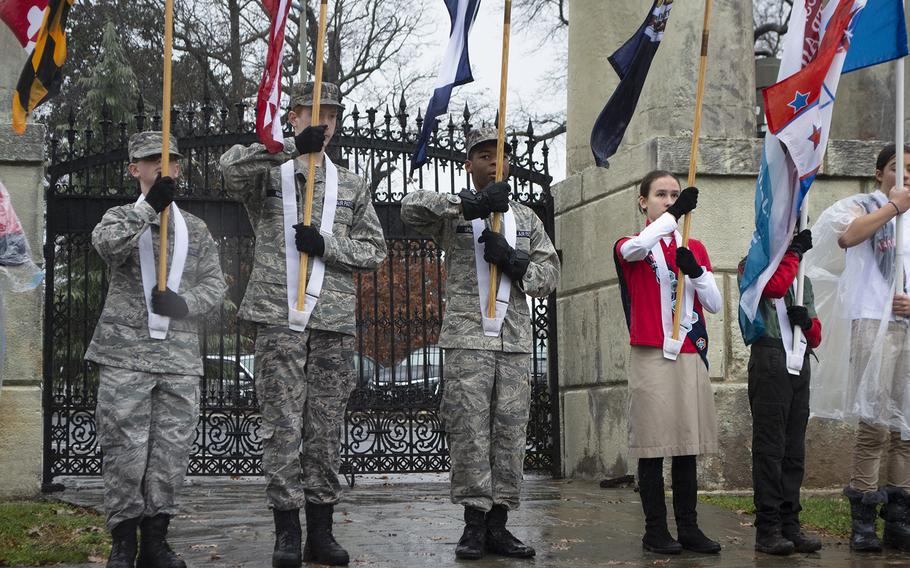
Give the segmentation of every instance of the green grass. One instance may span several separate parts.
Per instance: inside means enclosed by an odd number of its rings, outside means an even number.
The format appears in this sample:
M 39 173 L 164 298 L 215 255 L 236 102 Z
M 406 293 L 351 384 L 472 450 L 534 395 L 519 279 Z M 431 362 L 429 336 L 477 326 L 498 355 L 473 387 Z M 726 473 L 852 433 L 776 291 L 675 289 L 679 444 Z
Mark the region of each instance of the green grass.
M 110 548 L 110 541 L 105 529 L 104 518 L 94 511 L 58 502 L 42 501 L 0 501 L 0 566 L 33 566 L 60 563 L 81 563 L 104 560 Z
M 801 523 L 804 527 L 827 535 L 841 537 L 849 537 L 851 520 L 849 503 L 844 497 L 837 495 L 818 495 L 801 498 L 802 510 L 800 517 Z M 734 495 L 701 495 L 699 501 L 734 511 L 741 514 L 754 516 L 755 510 L 751 495 L 740 496 Z

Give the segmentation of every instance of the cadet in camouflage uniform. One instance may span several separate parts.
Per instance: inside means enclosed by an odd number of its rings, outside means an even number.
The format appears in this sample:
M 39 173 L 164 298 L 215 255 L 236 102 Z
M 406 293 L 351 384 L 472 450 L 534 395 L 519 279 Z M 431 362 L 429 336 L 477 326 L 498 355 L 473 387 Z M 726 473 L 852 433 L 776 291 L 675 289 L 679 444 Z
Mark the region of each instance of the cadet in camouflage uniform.
M 446 372 L 441 410 L 447 434 L 451 460 L 451 496 L 453 503 L 464 505 L 466 527 L 456 549 L 457 558 L 478 559 L 486 552 L 524 558 L 535 556 L 534 548 L 523 544 L 506 529 L 507 511 L 519 507 L 530 400 L 529 366 L 532 349 L 532 327 L 526 296 L 545 297 L 555 290 L 560 268 L 557 254 L 538 216 L 530 209 L 509 199 L 509 182 L 495 183 L 497 131 L 489 127 L 468 133 L 466 144 L 468 159 L 465 165 L 477 190 L 466 189 L 457 195 L 423 191 L 410 193 L 402 200 L 401 217 L 406 224 L 431 237 L 446 252 L 446 306 L 439 343 L 444 349 Z M 485 246 L 484 259 L 497 265 L 512 280 L 511 297 L 499 337 L 486 337 L 482 328 L 472 220 L 487 217 L 493 212 L 504 212 L 511 208 L 516 222 L 516 249 L 511 248 L 502 234 L 485 229 L 479 240 Z
M 114 540 L 107 566 L 113 568 L 133 567 L 137 552 L 136 529 L 140 527 L 139 567 L 185 568 L 185 564 L 172 552 L 165 539 L 170 517 L 176 511 L 175 498 L 184 478 L 198 418 L 200 380 L 203 370 L 196 319 L 220 302 L 226 288 L 216 245 L 203 221 L 181 210 L 187 229 L 187 255 L 178 292 L 153 290 L 150 304 L 154 313 L 171 318 L 165 340 L 151 338 L 140 261 L 140 237 L 151 228 L 154 256 L 158 256 L 159 213 L 172 202 L 179 169 L 176 159 L 181 157 L 174 139 L 170 145 L 171 157 L 169 177 L 160 177 L 162 138 L 160 131 L 134 134 L 129 141 L 129 173 L 138 180 L 145 201 L 110 208 L 92 232 L 92 244 L 109 268 L 109 288 L 102 313 L 85 358 L 101 367 L 96 414 L 98 436 L 103 454 L 104 499 L 108 525 Z M 174 258 L 174 238 L 169 239 L 169 260 Z M 174 215 L 169 222 L 170 235 L 174 235 Z
M 227 191 L 244 202 L 256 234 L 255 264 L 238 317 L 257 323 L 256 358 L 256 389 L 262 415 L 263 468 L 267 481 L 267 501 L 273 512 L 276 529 L 273 567 L 301 565 L 301 531 L 299 509 L 305 507 L 307 538 L 302 560 L 346 566 L 350 556 L 335 540 L 332 533 L 332 514 L 341 492 L 338 476 L 340 446 L 346 405 L 356 383 L 353 369 L 356 297 L 353 271 L 375 271 L 386 256 L 386 245 L 367 182 L 346 168 L 338 167 L 337 207 L 331 234 L 319 232 L 325 192 L 324 148 L 335 131 L 337 116 L 343 107 L 338 86 L 322 82 L 320 126 L 310 127 L 313 83 L 295 85 L 291 95 L 289 118 L 296 135 L 285 140 L 284 151 L 270 155 L 263 145 L 233 146 L 220 158 Z M 311 226 L 295 225 L 297 249 L 325 261 L 325 274 L 321 294 L 304 332 L 289 330 L 282 189 L 280 165 L 294 158 L 299 220 L 302 215 L 309 156 L 318 151 Z

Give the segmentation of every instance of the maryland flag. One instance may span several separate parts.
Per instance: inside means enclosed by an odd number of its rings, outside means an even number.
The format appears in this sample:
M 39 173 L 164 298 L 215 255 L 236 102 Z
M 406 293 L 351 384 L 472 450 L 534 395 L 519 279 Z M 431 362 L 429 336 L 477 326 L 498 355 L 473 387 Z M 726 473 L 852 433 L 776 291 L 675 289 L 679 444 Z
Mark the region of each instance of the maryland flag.
M 34 41 L 34 48 L 22 71 L 13 97 L 12 110 L 14 131 L 21 134 L 25 131 L 27 115 L 48 98 L 58 91 L 62 80 L 62 67 L 66 57 L 66 46 L 65 25 L 69 10 L 75 0 L 49 0 L 42 24 Z

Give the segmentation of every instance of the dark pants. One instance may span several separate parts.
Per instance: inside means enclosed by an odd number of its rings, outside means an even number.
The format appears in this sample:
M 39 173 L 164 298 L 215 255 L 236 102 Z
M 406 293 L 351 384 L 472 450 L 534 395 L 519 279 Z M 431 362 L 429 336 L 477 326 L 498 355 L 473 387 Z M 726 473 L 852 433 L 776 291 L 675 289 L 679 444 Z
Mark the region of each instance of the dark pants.
M 800 488 L 804 476 L 805 454 L 805 437 L 809 411 L 810 364 L 807 356 L 800 375 L 790 375 L 786 368 L 786 354 L 781 343 L 764 339 L 751 346 L 751 355 L 748 366 L 748 393 L 753 420 L 752 467 L 756 519 L 755 526 L 759 533 L 767 533 L 779 527 L 787 534 L 799 530 Z

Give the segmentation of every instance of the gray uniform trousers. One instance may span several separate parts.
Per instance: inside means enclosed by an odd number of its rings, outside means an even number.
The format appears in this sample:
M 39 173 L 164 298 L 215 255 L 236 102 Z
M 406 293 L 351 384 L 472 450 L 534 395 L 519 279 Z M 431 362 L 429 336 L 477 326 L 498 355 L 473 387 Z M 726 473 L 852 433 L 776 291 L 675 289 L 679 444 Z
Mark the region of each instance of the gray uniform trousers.
M 503 505 L 511 510 L 519 507 L 526 442 L 526 432 L 530 409 L 529 354 L 469 349 L 445 349 L 445 377 L 441 407 L 441 413 L 447 435 L 451 462 L 451 498 L 453 503 L 488 511 L 495 505 Z
M 105 488 L 104 499 L 108 530 L 125 520 L 162 514 L 173 515 L 176 511 L 176 496 L 184 480 L 199 414 L 200 376 L 151 373 L 101 365 L 96 416 L 96 425 L 103 456 L 102 471 Z
M 269 507 L 280 510 L 301 509 L 306 501 L 319 504 L 335 504 L 340 500 L 341 488 L 338 478 L 340 451 L 346 406 L 355 385 L 355 376 L 353 364 L 354 336 L 319 330 L 293 331 L 283 326 L 262 326 L 258 330 L 256 345 L 256 390 L 262 416 L 263 471 L 267 482 L 266 493 Z

